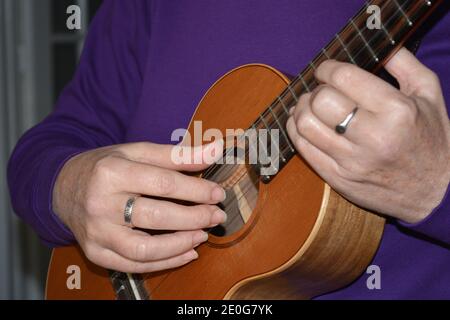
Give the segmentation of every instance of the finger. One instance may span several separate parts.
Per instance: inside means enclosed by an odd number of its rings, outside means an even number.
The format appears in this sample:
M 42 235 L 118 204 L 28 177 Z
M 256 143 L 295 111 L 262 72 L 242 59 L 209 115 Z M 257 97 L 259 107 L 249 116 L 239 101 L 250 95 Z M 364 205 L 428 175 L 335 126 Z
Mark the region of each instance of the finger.
M 336 89 L 328 85 L 321 85 L 314 90 L 310 98 L 309 104 L 310 104 L 312 113 L 322 122 L 332 130 L 335 130 L 336 126 L 344 120 L 348 115 L 352 113 L 355 107 L 357 107 L 356 103 L 344 95 Z M 369 111 L 358 107 L 359 109 L 349 125 L 349 129 L 345 133 L 344 137 L 358 144 L 363 144 L 366 138 L 365 136 L 368 130 L 374 126 L 374 122 L 375 120 L 373 114 Z
M 214 204 L 225 200 L 225 191 L 217 183 L 200 178 L 185 175 L 181 173 L 174 171 L 138 162 L 131 161 L 124 159 L 118 159 L 117 167 L 123 172 L 118 177 L 119 181 L 118 185 L 127 193 L 154 196 L 182 200 L 205 204 Z
M 101 245 L 113 251 L 130 260 L 142 262 L 148 262 L 166 259 L 177 256 L 191 250 L 207 240 L 207 234 L 203 231 L 183 231 L 174 233 L 158 235 L 150 235 L 141 231 L 132 229 L 122 226 L 110 225 L 108 235 L 103 239 L 98 239 Z
M 366 109 L 375 113 L 389 112 L 390 108 L 386 101 L 402 98 L 401 92 L 391 85 L 378 77 L 354 65 L 333 60 L 326 60 L 319 66 L 315 72 L 316 79 L 335 88 L 357 103 L 360 108 Z
M 198 254 L 195 250 L 191 250 L 178 256 L 163 260 L 151 262 L 139 262 L 128 259 L 108 249 L 100 248 L 94 251 L 90 260 L 96 264 L 104 268 L 121 272 L 141 274 L 176 268 L 186 264 L 198 258 Z
M 410 52 L 405 48 L 401 48 L 388 62 L 385 66 L 385 68 L 391 75 L 395 77 L 400 85 L 400 90 L 407 95 L 415 95 L 431 99 L 442 96 L 439 80 L 435 73 L 424 65 Z
M 353 151 L 353 143 L 341 135 L 336 134 L 336 132 L 320 121 L 312 112 L 309 104 L 310 102 L 311 94 L 305 94 L 300 99 L 293 116 L 298 134 L 303 138 L 326 154 L 337 160 L 343 159 L 349 157 Z
M 195 147 L 192 147 L 155 144 L 147 142 L 132 143 L 119 146 L 119 149 L 126 154 L 127 158 L 137 162 L 145 163 L 169 169 L 180 171 L 190 171 L 195 172 L 205 169 L 220 159 L 223 153 L 224 140 L 217 140 L 209 144 Z
M 226 221 L 227 217 L 226 213 L 216 206 L 207 205 L 189 206 L 184 206 L 171 202 L 152 199 L 142 197 L 138 197 L 133 206 L 131 221 L 132 226 L 143 229 L 154 230 L 198 230 L 213 227 Z M 123 211 L 123 207 L 129 197 L 117 197 L 120 199 L 119 206 L 120 210 L 114 212 L 114 220 L 119 224 L 126 225 L 124 220 L 123 215 L 116 213 Z
M 324 180 L 328 182 L 332 181 L 334 176 L 333 172 L 335 172 L 338 165 L 335 160 L 300 136 L 297 132 L 295 122 L 293 117 L 289 117 L 287 124 L 287 129 L 290 137 L 296 148 L 299 153 L 306 161 Z

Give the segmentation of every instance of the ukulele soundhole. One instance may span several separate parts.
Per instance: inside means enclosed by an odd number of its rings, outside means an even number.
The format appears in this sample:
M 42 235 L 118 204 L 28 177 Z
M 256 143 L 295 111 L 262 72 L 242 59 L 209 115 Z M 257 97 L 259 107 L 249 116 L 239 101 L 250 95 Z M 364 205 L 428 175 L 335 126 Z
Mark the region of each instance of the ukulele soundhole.
M 220 184 L 225 190 L 227 195 L 225 201 L 219 204 L 219 207 L 227 213 L 227 222 L 209 230 L 211 234 L 220 237 L 230 236 L 242 229 L 249 220 L 256 205 L 258 196 L 259 181 L 258 176 L 252 168 L 244 164 L 225 164 L 220 167 L 212 177 L 208 177 L 208 180 L 214 181 Z

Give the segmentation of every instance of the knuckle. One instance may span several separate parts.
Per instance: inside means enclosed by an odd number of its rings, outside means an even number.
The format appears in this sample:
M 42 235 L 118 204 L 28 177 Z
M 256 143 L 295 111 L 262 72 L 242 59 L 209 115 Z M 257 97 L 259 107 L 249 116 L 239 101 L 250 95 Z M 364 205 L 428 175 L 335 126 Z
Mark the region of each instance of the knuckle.
M 107 155 L 96 162 L 93 169 L 92 176 L 92 182 L 95 184 L 105 184 L 112 180 L 112 179 L 117 173 L 122 171 L 119 165 L 119 159 L 115 156 L 111 155 Z
M 310 101 L 312 94 L 310 93 L 304 93 L 306 94 L 302 94 L 299 98 L 298 105 L 301 109 L 302 108 L 308 105 L 308 101 Z
M 299 133 L 302 134 L 309 132 L 312 129 L 313 125 L 313 120 L 308 114 L 304 114 L 298 118 L 297 123 L 297 128 Z
M 87 216 L 97 216 L 101 211 L 102 201 L 99 201 L 98 197 L 95 196 L 91 193 L 89 193 L 86 197 L 85 204 L 85 208 Z
M 83 250 L 84 254 L 88 260 L 94 263 L 96 263 L 97 253 L 95 248 L 93 244 L 87 243 L 86 245 L 85 243 Z
M 391 103 L 392 111 L 389 116 L 389 120 L 391 124 L 397 127 L 405 128 L 406 127 L 415 126 L 418 116 L 418 109 L 416 103 L 412 99 L 408 98 L 403 98 L 399 99 L 396 99 Z
M 158 193 L 164 196 L 169 195 L 175 192 L 175 179 L 173 175 L 167 172 L 165 172 L 155 176 L 153 179 L 153 185 L 155 189 L 156 189 Z
M 194 212 L 193 217 L 193 221 L 196 226 L 207 226 L 211 224 L 212 216 L 211 209 L 207 206 L 198 206 L 193 208 Z
M 335 99 L 332 99 L 332 90 L 327 86 L 323 86 L 323 85 L 319 87 L 318 87 L 317 91 L 314 93 L 311 104 L 312 108 L 312 110 L 316 110 L 318 107 L 325 106 L 329 106 L 334 103 Z
M 95 164 L 93 170 L 93 177 L 101 178 L 109 175 L 110 171 L 111 160 L 109 156 L 107 156 L 98 160 Z
M 427 68 L 427 69 L 423 76 L 424 77 L 422 80 L 427 83 L 433 85 L 435 85 L 440 84 L 440 80 L 438 75 L 433 71 Z
M 396 160 L 399 154 L 399 144 L 397 140 L 392 135 L 384 133 L 386 134 L 381 134 L 377 137 L 372 138 L 375 146 L 376 154 L 379 160 L 383 162 L 391 162 Z
M 348 64 L 342 64 L 334 69 L 330 74 L 330 78 L 333 83 L 339 86 L 343 86 L 347 84 L 352 77 L 354 71 L 354 67 Z
M 148 243 L 140 241 L 140 242 L 135 243 L 134 248 L 134 260 L 139 261 L 144 261 L 150 259 L 151 259 L 151 254 L 148 253 L 150 252 Z
M 390 109 L 391 109 L 395 112 L 398 112 L 403 110 L 403 109 L 411 107 L 411 102 L 409 98 L 406 98 L 399 95 L 395 95 L 388 98 L 387 99 Z
M 156 228 L 156 227 L 165 225 L 167 218 L 167 216 L 161 212 L 161 210 L 155 206 L 151 206 L 145 209 L 143 216 L 142 214 L 143 221 L 144 219 L 143 223 L 146 227 L 153 228 L 151 227 Z

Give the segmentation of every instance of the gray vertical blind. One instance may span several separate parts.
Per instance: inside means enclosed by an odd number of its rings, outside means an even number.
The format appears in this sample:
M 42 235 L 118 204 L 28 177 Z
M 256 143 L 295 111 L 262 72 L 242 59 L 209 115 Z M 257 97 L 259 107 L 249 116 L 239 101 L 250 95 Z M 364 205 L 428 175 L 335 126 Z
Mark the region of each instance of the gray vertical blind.
M 38 110 L 44 105 L 40 102 L 45 101 L 45 93 L 36 98 L 37 87 L 35 79 L 36 75 L 34 51 L 29 49 L 36 47 L 34 42 L 39 40 L 28 33 L 35 25 L 38 12 L 34 13 L 30 1 L 2 0 L 0 4 L 1 41 L 0 48 L 0 72 L 1 76 L 0 81 L 1 118 L 2 122 L 1 131 L 1 150 L 0 165 L 1 169 L 0 190 L 1 205 L 0 210 L 0 256 L 0 297 L 4 299 L 36 299 L 42 297 L 43 270 L 45 270 L 49 254 L 48 249 L 42 247 L 34 234 L 12 214 L 6 180 L 6 167 L 9 156 L 16 142 L 21 134 L 39 120 L 37 114 L 48 112 L 48 110 Z
M 72 43 L 77 56 L 81 50 L 87 22 L 89 2 L 95 0 L 73 0 L 70 4 L 79 4 L 82 10 L 83 30 L 75 33 L 58 33 L 52 29 L 52 0 L 0 0 L 0 135 L 0 299 L 42 299 L 44 295 L 47 268 L 50 255 L 50 250 L 42 245 L 32 230 L 16 217 L 11 208 L 7 186 L 6 169 L 8 159 L 19 137 L 28 129 L 40 121 L 52 110 L 54 101 L 57 94 L 53 67 L 55 59 L 53 49 L 56 43 Z

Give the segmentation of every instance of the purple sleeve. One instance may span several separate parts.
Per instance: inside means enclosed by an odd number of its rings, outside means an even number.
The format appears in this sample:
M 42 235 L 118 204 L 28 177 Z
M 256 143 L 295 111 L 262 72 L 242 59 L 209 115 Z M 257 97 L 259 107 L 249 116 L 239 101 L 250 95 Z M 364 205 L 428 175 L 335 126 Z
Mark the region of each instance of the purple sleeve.
M 450 244 L 450 184 L 441 204 L 436 208 L 433 211 L 430 215 L 423 220 L 415 224 L 408 224 L 403 222 L 399 222 L 401 226 L 405 227 L 409 229 L 420 233 L 444 243 Z
M 417 55 L 420 61 L 436 72 L 440 79 L 446 103 L 448 115 L 450 112 L 450 70 L 449 66 L 450 58 L 450 13 L 447 13 L 431 30 L 423 39 Z M 450 184 L 440 205 L 434 209 L 432 213 L 426 218 L 420 222 L 415 224 L 408 224 L 403 222 L 399 222 L 401 226 L 417 232 L 444 243 L 450 244 Z M 448 11 L 449 6 L 447 3 L 444 7 Z
M 142 83 L 142 74 L 145 66 L 150 25 L 146 23 L 146 1 L 131 0 L 123 1 L 106 0 L 92 23 L 82 56 L 74 78 L 65 89 L 58 100 L 55 111 L 42 122 L 27 132 L 19 141 L 10 159 L 8 167 L 8 181 L 14 211 L 23 219 L 34 228 L 44 243 L 53 246 L 65 245 L 75 242 L 72 233 L 65 227 L 52 210 L 52 191 L 55 180 L 64 163 L 74 155 L 87 150 L 123 142 L 126 129 L 126 121 L 131 115 L 140 95 Z

